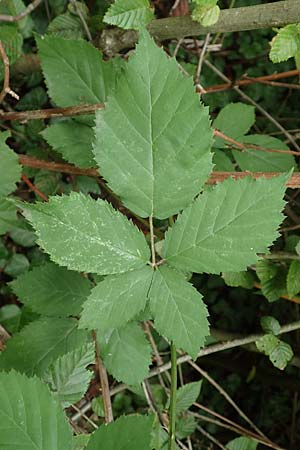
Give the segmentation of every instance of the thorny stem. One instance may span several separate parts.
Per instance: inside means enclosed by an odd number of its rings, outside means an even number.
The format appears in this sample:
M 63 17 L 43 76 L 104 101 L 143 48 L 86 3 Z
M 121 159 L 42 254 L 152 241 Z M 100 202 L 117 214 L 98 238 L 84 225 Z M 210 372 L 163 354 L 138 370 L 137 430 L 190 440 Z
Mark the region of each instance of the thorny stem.
M 168 450 L 176 450 L 176 440 L 175 442 L 176 434 L 175 436 L 176 430 L 176 404 L 177 382 L 177 358 L 176 347 L 172 340 L 171 345 L 171 386 L 170 397 L 169 420 L 169 437 Z

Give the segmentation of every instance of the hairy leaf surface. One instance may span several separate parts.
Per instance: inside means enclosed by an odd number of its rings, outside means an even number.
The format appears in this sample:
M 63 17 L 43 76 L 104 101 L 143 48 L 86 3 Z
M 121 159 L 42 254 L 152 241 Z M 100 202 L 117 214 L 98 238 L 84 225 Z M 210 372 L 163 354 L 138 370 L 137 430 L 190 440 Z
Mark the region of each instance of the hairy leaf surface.
M 85 343 L 88 337 L 85 332 L 77 329 L 77 321 L 73 319 L 65 319 L 57 318 L 54 322 L 52 318 L 45 318 L 30 323 L 8 341 L 5 349 L 0 356 L 0 369 L 8 370 L 15 369 L 28 375 L 36 375 L 41 376 L 55 359 L 67 352 L 71 351 Z
M 102 425 L 98 430 L 93 433 L 85 450 L 150 450 L 151 432 L 153 421 L 153 416 L 148 416 L 131 415 L 129 416 L 123 416 L 119 418 L 114 422 L 107 425 Z
M 147 301 L 147 296 L 150 286 L 153 274 L 153 270 L 147 266 L 141 269 L 114 276 L 108 276 L 94 288 L 90 296 L 84 304 L 80 322 L 80 326 L 91 330 L 98 329 L 105 331 L 111 328 L 117 328 L 125 324 L 136 316 L 140 311 L 144 309 Z
M 79 314 L 82 304 L 90 294 L 91 286 L 91 282 L 78 273 L 70 271 L 51 262 L 34 268 L 29 272 L 19 277 L 10 284 L 14 292 L 24 304 L 28 306 L 34 312 L 44 315 L 60 317 L 75 316 Z
M 200 349 L 204 344 L 205 338 L 209 333 L 209 326 L 207 318 L 208 314 L 205 304 L 203 303 L 201 294 L 177 272 L 163 265 L 155 272 L 151 288 L 149 295 L 150 299 L 150 308 L 154 317 L 155 326 L 159 332 L 175 343 L 177 347 L 181 348 L 195 358 Z
M 36 231 L 39 238 L 38 244 L 51 256 L 52 260 L 58 264 L 75 270 L 103 274 L 109 274 L 120 273 L 142 267 L 149 258 L 149 248 L 143 235 L 126 217 L 116 210 L 108 203 L 100 199 L 96 201 L 91 198 L 79 193 L 72 192 L 70 196 L 52 197 L 48 203 L 40 204 L 22 204 L 21 206 L 24 210 L 24 214 Z
M 168 262 L 173 266 L 181 270 L 197 272 L 216 273 L 223 271 L 240 271 L 245 270 L 247 266 L 256 262 L 258 253 L 264 253 L 278 235 L 277 229 L 283 218 L 281 211 L 284 205 L 282 198 L 285 190 L 286 175 L 268 180 L 264 178 L 254 180 L 249 177 L 239 180 L 228 179 L 214 188 L 206 191 L 202 194 L 180 215 L 175 224 L 167 233 L 163 253 Z
M 6 450 L 10 449 L 17 450 L 72 450 L 72 443 L 73 439 L 71 429 L 61 408 L 51 395 L 49 390 L 45 384 L 37 378 L 28 378 L 24 375 L 13 371 L 9 373 L 0 373 L 0 450 Z
M 52 391 L 54 391 L 59 401 L 66 407 L 80 400 L 84 395 L 93 376 L 93 372 L 86 369 L 87 366 L 94 363 L 95 359 L 94 344 L 86 344 L 58 358 L 49 368 L 43 376 L 43 378 L 49 385 Z
M 117 193 L 128 208 L 143 217 L 152 215 L 159 218 L 166 218 L 185 207 L 201 189 L 212 168 L 210 148 L 212 144 L 212 137 L 207 108 L 200 104 L 198 96 L 194 91 L 193 82 L 181 73 L 175 60 L 167 57 L 163 50 L 158 48 L 152 39 L 144 31 L 135 54 L 126 66 L 125 73 L 121 76 L 116 89 L 109 99 L 105 110 L 96 112 L 95 142 L 94 147 L 95 158 L 103 175 L 113 190 Z
M 130 385 L 140 384 L 147 375 L 151 361 L 151 351 L 150 346 L 142 329 L 136 322 L 132 322 L 119 329 L 115 329 L 108 333 L 106 337 L 101 337 L 101 329 L 98 334 L 101 345 L 101 353 L 106 368 L 118 381 L 122 381 Z

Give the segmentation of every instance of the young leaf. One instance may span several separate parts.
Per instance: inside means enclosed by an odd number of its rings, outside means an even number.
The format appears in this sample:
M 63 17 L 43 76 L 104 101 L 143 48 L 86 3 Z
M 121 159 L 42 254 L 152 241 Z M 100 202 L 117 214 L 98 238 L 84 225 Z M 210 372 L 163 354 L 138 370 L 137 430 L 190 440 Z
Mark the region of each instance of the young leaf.
M 292 359 L 293 355 L 293 351 L 290 345 L 282 341 L 272 334 L 267 334 L 258 340 L 256 342 L 257 349 L 269 357 L 270 360 L 275 367 L 282 370 L 287 366 L 288 362 Z
M 18 157 L 16 153 L 6 145 L 5 140 L 10 136 L 10 132 L 2 132 L 0 135 L 0 165 L 1 169 L 0 188 L 0 196 L 5 196 L 9 194 L 16 189 L 16 182 L 19 181 L 21 173 L 21 167 L 18 162 Z
M 271 44 L 270 58 L 273 63 L 277 63 L 283 61 L 285 61 L 291 57 L 295 57 L 300 51 L 300 24 L 291 24 L 284 27 L 279 30 L 276 36 L 272 39 Z
M 261 259 L 256 264 L 256 272 L 261 282 L 261 289 L 264 296 L 271 302 L 278 300 L 281 296 L 286 294 L 286 282 L 287 274 L 285 268 L 278 265 L 273 262 L 267 260 Z
M 241 272 L 223 272 L 222 276 L 225 282 L 228 286 L 235 287 L 241 286 L 247 289 L 252 289 L 254 284 L 255 279 L 254 275 L 251 272 L 245 271 Z
M 8 341 L 5 349 L 0 356 L 0 369 L 6 370 L 15 369 L 28 375 L 36 375 L 41 376 L 47 369 L 51 365 L 53 361 L 67 352 L 71 351 L 85 343 L 88 337 L 85 332 L 77 329 L 77 324 L 76 320 L 70 319 L 62 319 L 58 318 L 54 321 L 50 318 L 35 321 L 30 323 Z
M 63 107 L 72 106 L 80 104 L 91 104 L 104 102 L 115 82 L 114 73 L 112 70 L 112 63 L 105 63 L 99 50 L 84 40 L 68 40 L 57 37 L 49 36 L 45 36 L 36 38 L 40 58 L 43 71 L 50 96 L 57 105 Z
M 153 416 L 148 416 L 131 415 L 129 416 L 122 416 L 114 422 L 107 425 L 103 425 L 93 433 L 85 450 L 150 450 L 151 433 L 153 421 Z
M 0 373 L 0 449 L 7 450 L 7 449 L 20 450 L 73 450 L 73 438 L 71 429 L 62 410 L 51 395 L 48 388 L 42 381 L 37 378 L 28 378 L 24 375 L 13 371 L 9 373 Z
M 87 366 L 94 363 L 95 359 L 94 344 L 86 344 L 60 357 L 52 364 L 43 376 L 44 381 L 48 383 L 52 391 L 54 391 L 57 398 L 66 407 L 80 400 L 84 395 L 93 376 L 93 372 L 86 369 Z
M 79 434 L 81 435 L 74 436 L 74 446 L 73 450 L 85 450 L 88 443 L 91 436 L 91 434 Z
M 205 337 L 209 335 L 209 326 L 207 318 L 208 314 L 205 304 L 203 303 L 201 294 L 189 283 L 175 271 L 163 265 L 155 272 L 149 295 L 150 301 L 150 308 L 155 320 L 155 325 L 159 333 L 171 340 L 180 348 L 187 352 L 195 359 L 200 348 L 204 345 Z
M 77 120 L 67 120 L 69 121 L 60 122 L 53 124 L 48 127 L 41 133 L 47 143 L 63 156 L 65 160 L 78 166 L 84 168 L 94 167 L 95 163 L 92 150 L 93 130 L 90 126 Z
M 26 204 L 18 204 L 24 210 L 24 214 L 36 231 L 39 238 L 39 244 L 51 257 L 53 261 L 60 265 L 74 270 L 104 274 L 111 274 L 124 272 L 142 267 L 149 258 L 149 248 L 143 235 L 126 217 L 116 210 L 107 202 L 99 199 L 96 201 L 91 198 L 79 193 L 72 192 L 70 196 L 52 197 L 48 203 Z
M 136 322 L 132 322 L 119 329 L 115 329 L 108 333 L 106 338 L 100 337 L 100 332 L 98 333 L 101 343 L 101 354 L 106 368 L 118 381 L 122 381 L 127 384 L 132 385 L 141 383 L 147 375 L 151 361 L 151 351 L 150 346 L 141 327 Z
M 248 132 L 253 125 L 255 121 L 255 108 L 251 106 L 238 102 L 236 103 L 231 103 L 225 106 L 219 113 L 213 124 L 214 128 L 218 129 L 226 135 L 234 139 L 238 139 Z M 217 137 L 214 143 L 214 147 L 221 148 L 226 147 L 226 142 L 221 138 Z
M 235 171 L 235 167 L 233 163 L 227 154 L 222 150 L 218 149 L 214 149 L 213 161 L 214 167 L 214 171 L 222 171 L 233 172 Z
M 109 8 L 104 17 L 103 21 L 109 24 L 117 26 L 124 29 L 139 29 L 146 26 L 154 17 L 153 10 L 150 5 L 148 0 L 116 0 Z
M 127 207 L 142 217 L 152 216 L 164 219 L 176 213 L 190 203 L 194 196 L 200 191 L 212 168 L 210 148 L 212 143 L 212 135 L 207 108 L 200 104 L 191 79 L 185 77 L 179 70 L 175 59 L 168 58 L 162 49 L 158 48 L 148 33 L 143 32 L 135 54 L 126 66 L 125 73 L 121 76 L 116 89 L 110 97 L 106 109 L 97 111 L 95 132 L 96 136 L 94 147 L 95 158 L 103 175 L 113 190 L 120 196 Z
M 295 160 L 293 155 L 287 154 L 264 151 L 251 149 L 241 151 L 237 150 L 233 150 L 233 155 L 240 168 L 243 170 L 255 171 L 276 172 L 287 172 L 295 166 Z M 265 135 L 252 135 L 248 136 L 244 136 L 241 140 L 244 144 L 252 144 L 267 148 L 278 150 L 289 150 L 288 146 L 280 140 L 271 136 Z
M 229 450 L 256 450 L 257 448 L 258 443 L 256 440 L 246 437 L 239 437 L 229 442 L 225 447 Z
M 75 316 L 79 314 L 82 305 L 90 293 L 91 287 L 91 283 L 85 278 L 78 273 L 70 271 L 51 262 L 48 262 L 41 266 L 36 267 L 29 272 L 19 277 L 10 284 L 14 293 L 18 296 L 22 303 L 28 306 L 34 312 L 44 315 L 60 317 Z
M 263 316 L 260 321 L 262 327 L 265 333 L 276 335 L 280 333 L 280 328 L 281 330 L 280 324 L 278 321 L 278 320 L 271 316 Z
M 288 271 L 287 280 L 287 290 L 289 297 L 293 297 L 300 292 L 300 261 L 294 260 L 291 264 Z
M 0 198 L 0 235 L 2 235 L 11 230 L 19 225 L 17 217 L 17 211 L 15 206 L 9 201 L 4 198 Z
M 197 399 L 199 397 L 202 384 L 202 380 L 197 382 L 192 382 L 184 385 L 178 389 L 176 397 L 176 413 L 179 414 L 189 409 Z
M 171 265 L 180 270 L 197 272 L 216 273 L 223 271 L 244 271 L 248 265 L 255 263 L 257 258 L 256 253 L 265 252 L 278 235 L 277 229 L 283 218 L 281 213 L 284 203 L 282 199 L 285 190 L 286 174 L 269 180 L 262 178 L 255 180 L 249 177 L 239 180 L 228 179 L 214 188 L 206 191 L 197 198 L 179 217 L 174 225 L 167 233 L 163 255 Z
M 138 313 L 144 309 L 147 301 L 147 296 L 150 286 L 153 274 L 153 270 L 149 267 L 144 268 L 119 275 L 107 277 L 94 288 L 90 296 L 84 304 L 80 322 L 80 327 L 90 329 L 100 329 L 104 332 L 112 328 L 117 328 L 124 325 L 130 320 L 134 318 Z

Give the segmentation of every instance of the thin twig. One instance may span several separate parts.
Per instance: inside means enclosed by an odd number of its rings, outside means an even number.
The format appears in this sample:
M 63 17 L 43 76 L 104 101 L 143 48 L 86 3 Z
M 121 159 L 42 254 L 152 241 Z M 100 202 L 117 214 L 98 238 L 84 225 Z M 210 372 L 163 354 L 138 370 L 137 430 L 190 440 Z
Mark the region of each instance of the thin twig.
M 235 339 L 228 340 L 215 344 L 208 346 L 203 349 L 198 353 L 197 358 L 201 358 L 201 357 L 216 353 L 221 351 L 230 350 L 237 347 L 245 346 L 249 344 L 253 343 L 265 335 L 263 334 L 253 334 L 248 336 Z M 171 363 L 170 361 L 160 366 L 155 368 L 151 370 L 146 378 L 149 379 L 153 377 L 163 373 L 171 368 Z M 282 326 L 278 335 L 279 335 L 295 331 L 300 329 L 300 321 L 296 321 L 286 325 Z M 189 355 L 183 355 L 177 358 L 177 365 L 179 365 L 192 360 L 192 357 Z M 125 384 L 121 384 L 112 389 L 111 394 L 113 395 L 127 389 L 127 387 Z M 87 412 L 91 406 L 91 402 L 88 402 L 82 409 L 82 411 Z M 80 418 L 80 413 L 71 418 L 75 421 Z
M 230 137 L 226 135 L 220 131 L 216 129 L 214 129 L 214 136 L 220 137 L 233 146 L 238 148 L 240 150 L 245 151 L 248 149 L 252 149 L 254 150 L 267 152 L 276 153 L 290 154 L 299 156 L 299 152 L 297 151 L 286 150 L 278 149 L 273 149 L 261 146 L 259 146 L 252 144 L 245 144 L 241 143 Z
M 3 62 L 4 70 L 4 77 L 3 86 L 2 90 L 0 94 L 0 103 L 2 103 L 6 95 L 9 94 L 13 97 L 19 100 L 19 96 L 11 89 L 9 84 L 10 78 L 9 60 L 4 48 L 2 41 L 0 41 L 0 55 Z
M 234 427 L 230 425 L 228 425 L 218 420 L 202 415 L 199 414 L 192 411 L 188 411 L 188 414 L 193 416 L 198 419 L 209 423 L 212 423 L 218 426 L 223 428 L 228 429 L 240 435 L 242 434 L 243 435 L 247 437 L 250 437 L 254 439 L 268 447 L 273 448 L 276 450 L 284 450 L 284 449 L 276 444 L 265 440 L 259 436 L 253 433 L 242 433 L 237 429 Z
M 77 4 L 76 0 L 70 0 L 70 3 L 73 5 L 76 12 L 82 23 L 84 29 L 89 41 L 92 42 L 92 37 L 86 21 L 80 9 L 77 5 Z
M 194 79 L 195 89 L 196 87 L 196 92 L 203 93 L 203 88 L 200 83 L 200 77 L 203 64 L 204 58 L 210 38 L 210 33 L 208 33 L 205 38 L 203 46 L 200 52 L 199 57 L 198 63 Z
M 204 370 L 192 361 L 189 361 L 189 363 L 196 371 L 200 373 L 202 377 L 206 378 L 209 383 L 217 390 L 238 413 L 259 435 L 270 442 L 271 442 L 264 434 L 252 421 L 239 407 L 225 390 Z
M 13 16 L 14 15 L 5 15 L 1 14 L 0 17 L 0 21 L 7 22 L 14 22 L 18 21 L 22 19 L 32 12 L 35 9 L 39 6 L 42 1 L 43 0 L 35 0 L 27 6 L 25 10 L 18 14 Z
M 32 192 L 33 192 L 43 200 L 46 202 L 48 202 L 48 197 L 33 184 L 23 173 L 21 176 L 21 178 L 27 185 Z
M 216 445 L 223 450 L 227 450 L 226 447 L 225 447 L 214 437 L 203 428 L 199 425 L 197 425 L 196 428 L 198 431 L 208 439 Z
M 61 108 L 52 108 L 40 110 L 32 110 L 17 112 L 6 112 L 0 111 L 0 120 L 7 121 L 9 120 L 14 121 L 25 121 L 32 120 L 47 119 L 59 117 L 70 117 L 80 115 L 89 114 L 93 114 L 96 110 L 105 108 L 103 103 L 97 103 L 88 105 L 84 104 Z
M 91 424 L 94 429 L 98 429 L 98 427 L 87 415 L 83 413 L 82 416 L 87 422 Z M 80 410 L 76 405 L 72 404 L 71 406 L 75 411 L 80 412 Z
M 101 386 L 101 390 L 103 401 L 105 420 L 106 423 L 109 423 L 113 421 L 113 414 L 111 402 L 110 390 L 109 386 L 107 373 L 101 358 L 100 353 L 99 345 L 97 339 L 96 331 L 93 331 L 93 336 L 95 347 L 96 358 Z
M 236 87 L 245 86 L 265 81 L 272 81 L 284 78 L 294 77 L 300 75 L 300 70 L 296 69 L 290 71 L 282 72 L 264 76 L 258 77 L 246 77 L 243 79 L 232 81 L 227 82 L 229 83 L 220 84 L 206 87 L 206 93 L 213 93 L 227 90 Z
M 232 87 L 244 100 L 253 105 L 266 117 L 279 129 L 294 146 L 300 152 L 300 148 L 295 140 L 291 134 L 285 130 L 285 129 L 278 121 L 256 102 L 250 97 L 242 91 L 236 86 Z M 222 79 L 228 83 L 230 83 L 230 79 L 226 76 L 209 61 L 205 59 L 204 63 Z
M 19 155 L 19 163 L 25 166 L 40 169 L 45 169 L 51 171 L 71 174 L 76 175 L 83 175 L 97 178 L 101 176 L 97 170 L 93 168 L 87 169 L 80 168 L 71 164 L 57 163 L 38 159 L 24 155 Z M 282 174 L 278 172 L 227 172 L 221 171 L 219 172 L 213 172 L 207 182 L 207 184 L 215 184 L 223 181 L 226 179 L 231 177 L 235 179 L 239 179 L 251 176 L 256 179 L 262 177 L 269 179 Z M 293 188 L 300 188 L 300 172 L 295 172 L 290 177 L 286 184 L 286 187 Z

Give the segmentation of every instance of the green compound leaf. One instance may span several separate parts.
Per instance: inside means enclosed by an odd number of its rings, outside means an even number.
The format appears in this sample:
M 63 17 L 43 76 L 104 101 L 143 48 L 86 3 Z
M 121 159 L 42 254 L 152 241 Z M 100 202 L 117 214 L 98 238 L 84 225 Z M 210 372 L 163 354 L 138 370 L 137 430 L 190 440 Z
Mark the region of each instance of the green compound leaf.
M 151 438 L 151 433 L 153 422 L 153 416 L 147 416 L 131 415 L 129 416 L 123 416 L 119 418 L 114 422 L 107 425 L 103 425 L 93 433 L 85 450 L 151 450 L 150 444 Z
M 272 334 L 267 334 L 255 342 L 258 350 L 267 355 L 274 366 L 275 367 L 281 370 L 285 368 L 293 356 L 293 351 L 290 345 L 282 341 Z
M 225 106 L 219 113 L 213 124 L 214 128 L 217 129 L 233 139 L 239 139 L 248 132 L 255 122 L 255 108 L 251 106 L 238 102 L 236 103 L 231 103 Z M 214 147 L 221 148 L 226 147 L 226 142 L 221 138 L 217 137 L 214 143 Z
M 95 363 L 94 344 L 86 344 L 58 358 L 49 368 L 43 376 L 43 380 L 49 384 L 51 391 L 54 391 L 56 398 L 62 403 L 64 407 L 67 407 L 81 399 L 85 393 L 93 376 L 93 372 L 86 369 L 87 366 Z
M 257 448 L 258 442 L 255 440 L 250 438 L 244 437 L 239 437 L 229 442 L 226 446 L 227 450 L 256 450 Z
M 111 330 L 105 337 L 101 337 L 101 330 L 97 335 L 100 342 L 101 355 L 103 359 L 106 368 L 116 379 L 130 385 L 135 385 L 141 383 L 147 375 L 149 370 L 149 366 L 151 363 L 151 349 L 144 332 L 137 322 L 132 322 L 119 329 Z
M 290 24 L 279 30 L 276 36 L 272 39 L 271 44 L 270 58 L 273 63 L 277 63 L 288 59 L 296 56 L 300 51 L 300 24 Z
M 249 177 L 239 180 L 229 179 L 213 188 L 206 191 L 202 194 L 180 215 L 175 224 L 167 233 L 163 255 L 171 265 L 180 270 L 211 273 L 242 271 L 249 265 L 255 263 L 257 259 L 257 253 L 264 253 L 278 235 L 277 229 L 283 218 L 281 211 L 284 205 L 282 198 L 284 193 L 287 176 L 283 175 L 269 180 L 262 178 L 255 180 Z
M 50 36 L 36 37 L 39 54 L 43 71 L 50 96 L 57 105 L 63 107 L 72 106 L 80 104 L 91 104 L 104 102 L 108 93 L 114 85 L 115 81 L 114 72 L 112 69 L 112 63 L 105 63 L 102 59 L 101 52 L 87 42 L 82 40 L 67 40 L 62 38 Z
M 48 127 L 41 133 L 46 142 L 64 157 L 65 160 L 78 166 L 84 168 L 95 167 L 95 162 L 93 158 L 92 145 L 92 141 L 94 133 L 92 128 L 86 124 L 73 120 L 70 120 L 62 122 L 56 123 Z
M 145 267 L 141 269 L 114 276 L 108 276 L 94 288 L 90 296 L 84 304 L 80 322 L 80 327 L 90 329 L 100 329 L 104 332 L 112 328 L 117 328 L 124 325 L 130 320 L 134 318 L 138 313 L 144 309 L 147 301 L 147 296 L 150 286 L 153 274 L 153 270 L 149 267 Z
M 85 278 L 78 273 L 70 271 L 51 262 L 48 262 L 43 265 L 34 268 L 29 272 L 19 277 L 10 284 L 14 293 L 18 296 L 22 303 L 29 307 L 32 311 L 42 315 L 58 317 L 77 316 L 81 310 L 82 305 L 90 293 L 91 287 L 91 283 Z
M 138 45 L 135 55 L 130 59 L 114 93 L 110 96 L 106 109 L 96 112 L 96 136 L 94 148 L 95 158 L 103 175 L 113 190 L 120 196 L 127 207 L 142 217 L 153 216 L 160 218 L 168 217 L 185 207 L 201 189 L 212 168 L 210 148 L 212 144 L 212 130 L 210 126 L 207 108 L 200 104 L 191 79 L 185 77 L 180 71 L 175 60 L 166 56 L 162 49 L 158 48 L 149 35 L 144 32 Z
M 293 297 L 300 292 L 300 261 L 294 260 L 291 264 L 288 271 L 287 280 L 287 290 L 289 297 Z
M 37 378 L 28 378 L 24 375 L 13 371 L 9 373 L 0 373 L 0 450 L 6 450 L 10 449 L 17 450 L 73 450 L 73 439 L 71 429 L 61 408 L 51 395 L 47 386 L 42 381 Z
M 56 318 L 55 322 L 52 318 L 45 318 L 30 323 L 8 341 L 5 349 L 0 356 L 0 369 L 5 370 L 15 369 L 28 375 L 34 375 L 41 376 L 56 359 L 65 353 L 71 351 L 85 343 L 87 339 L 87 334 L 83 331 L 77 329 L 77 321 L 73 319 L 68 319 Z
M 143 235 L 126 217 L 116 210 L 108 203 L 100 199 L 96 201 L 80 193 L 71 192 L 70 196 L 52 197 L 48 203 L 26 204 L 17 204 L 24 210 L 24 214 L 36 231 L 39 238 L 38 244 L 51 256 L 53 261 L 60 265 L 74 270 L 104 274 L 120 273 L 139 268 L 145 265 L 150 255 L 149 248 Z
M 237 150 L 233 150 L 233 155 L 241 170 L 247 171 L 247 170 L 255 172 L 263 171 L 268 172 L 286 172 L 295 166 L 295 160 L 293 155 L 251 149 L 247 149 L 242 151 Z M 268 135 L 251 135 L 242 137 L 241 140 L 245 145 L 250 144 L 277 150 L 289 150 L 288 146 L 280 140 Z
M 150 308 L 154 317 L 155 325 L 159 333 L 165 336 L 170 340 L 174 341 L 177 347 L 183 349 L 195 359 L 200 348 L 204 345 L 205 337 L 209 335 L 209 324 L 207 319 L 208 313 L 205 304 L 203 303 L 201 294 L 177 272 L 163 265 L 159 270 L 155 271 L 151 288 L 149 295 L 150 299 Z
M 21 173 L 21 167 L 18 162 L 18 157 L 16 153 L 6 145 L 5 140 L 10 136 L 10 132 L 2 132 L 0 135 L 0 165 L 1 169 L 0 188 L 0 196 L 5 196 L 9 194 L 16 189 L 16 182 L 19 181 Z
M 151 7 L 148 0 L 115 0 L 106 13 L 104 17 L 103 21 L 109 24 L 117 26 L 124 29 L 139 29 L 145 27 L 154 17 L 153 9 Z

